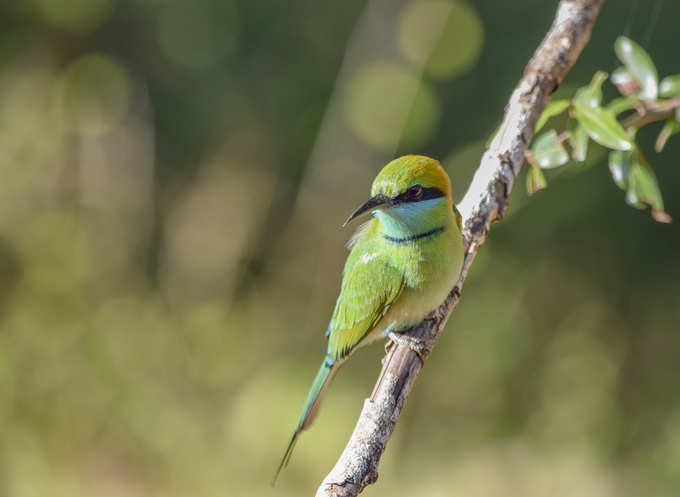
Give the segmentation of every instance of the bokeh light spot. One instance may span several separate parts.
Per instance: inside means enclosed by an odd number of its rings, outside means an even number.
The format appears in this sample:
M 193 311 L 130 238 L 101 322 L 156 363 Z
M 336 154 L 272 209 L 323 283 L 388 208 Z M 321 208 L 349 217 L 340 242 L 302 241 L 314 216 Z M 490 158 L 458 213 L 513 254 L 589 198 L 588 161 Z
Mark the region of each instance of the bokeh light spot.
M 81 34 L 91 32 L 104 22 L 110 15 L 115 5 L 115 0 L 36 0 L 37 6 L 43 17 L 51 24 L 62 29 Z
M 399 43 L 402 51 L 409 61 L 419 66 L 424 65 L 425 72 L 433 78 L 446 79 L 465 73 L 473 67 L 479 58 L 484 38 L 484 29 L 480 18 L 476 11 L 465 2 L 445 0 L 415 1 L 405 8 L 400 20 L 399 33 Z
M 355 134 L 374 147 L 385 150 L 394 149 L 399 141 L 406 147 L 415 147 L 422 144 L 432 135 L 439 121 L 440 107 L 437 96 L 429 85 L 421 80 L 408 67 L 385 61 L 379 61 L 359 69 L 348 84 L 345 109 L 348 124 Z
M 96 136 L 105 134 L 121 121 L 128 107 L 131 89 L 131 84 L 124 68 L 109 56 L 98 54 L 90 54 L 82 57 L 73 62 L 64 72 L 60 87 L 62 108 L 65 120 L 72 131 L 85 135 Z

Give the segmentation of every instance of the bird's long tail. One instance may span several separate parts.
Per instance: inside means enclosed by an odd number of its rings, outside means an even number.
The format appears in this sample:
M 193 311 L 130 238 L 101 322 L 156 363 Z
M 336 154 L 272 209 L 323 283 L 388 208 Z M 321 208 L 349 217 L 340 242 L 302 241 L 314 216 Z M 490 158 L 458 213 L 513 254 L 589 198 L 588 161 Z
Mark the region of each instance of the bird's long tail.
M 282 459 L 272 481 L 273 486 L 281 470 L 286 467 L 290 459 L 295 444 L 300 433 L 309 427 L 315 418 L 322 400 L 322 398 L 328 386 L 339 366 L 339 362 L 326 357 L 323 361 L 309 391 L 304 407 L 296 428 L 289 443 Z

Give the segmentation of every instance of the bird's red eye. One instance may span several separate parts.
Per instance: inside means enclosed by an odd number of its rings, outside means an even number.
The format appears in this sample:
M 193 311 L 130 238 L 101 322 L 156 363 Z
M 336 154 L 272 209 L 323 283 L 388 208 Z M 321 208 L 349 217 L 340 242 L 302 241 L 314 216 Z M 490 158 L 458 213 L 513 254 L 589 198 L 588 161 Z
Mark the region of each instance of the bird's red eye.
M 415 199 L 419 198 L 422 194 L 422 189 L 421 185 L 417 184 L 409 188 L 409 195 L 410 197 Z

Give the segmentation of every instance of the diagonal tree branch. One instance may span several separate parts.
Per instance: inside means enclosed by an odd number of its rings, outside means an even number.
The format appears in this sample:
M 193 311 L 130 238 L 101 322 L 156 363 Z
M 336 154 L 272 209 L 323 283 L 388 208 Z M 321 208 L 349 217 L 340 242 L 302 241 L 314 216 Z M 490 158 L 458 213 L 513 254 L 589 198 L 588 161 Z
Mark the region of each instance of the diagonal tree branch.
M 459 300 L 460 290 L 479 247 L 485 240 L 491 223 L 501 219 L 508 203 L 509 194 L 524 159 L 525 151 L 533 136 L 535 123 L 546 105 L 552 92 L 559 86 L 587 43 L 593 26 L 604 0 L 561 0 L 551 28 L 531 59 L 507 106 L 503 122 L 489 148 L 483 156 L 469 188 L 459 207 L 464 220 L 463 234 L 467 250 L 460 279 L 443 304 L 425 320 L 406 333 L 423 344 L 421 355 L 403 345 L 393 345 L 383 359 L 383 368 L 370 398 L 366 400 L 353 434 L 335 466 L 321 484 L 317 492 L 316 497 L 346 497 L 358 495 L 366 486 L 375 482 L 378 477 L 377 468 L 382 454 L 417 375 L 443 329 L 448 317 Z

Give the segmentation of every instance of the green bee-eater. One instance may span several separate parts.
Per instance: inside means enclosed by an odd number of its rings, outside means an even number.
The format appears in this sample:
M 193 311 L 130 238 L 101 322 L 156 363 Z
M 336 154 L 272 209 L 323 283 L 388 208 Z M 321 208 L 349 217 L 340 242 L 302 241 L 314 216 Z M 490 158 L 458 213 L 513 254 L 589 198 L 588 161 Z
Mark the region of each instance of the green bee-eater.
M 339 367 L 356 348 L 388 335 L 398 341 L 398 332 L 418 323 L 443 302 L 459 276 L 464 254 L 461 232 L 461 217 L 452 202 L 449 177 L 437 160 L 423 156 L 409 155 L 394 160 L 385 166 L 373 182 L 370 198 L 347 219 L 345 225 L 363 213 L 370 212 L 373 217 L 358 229 L 349 242 L 350 253 L 345 264 L 341 289 L 326 334 L 328 341 L 327 351 L 312 385 L 299 421 L 276 474 L 286 466 L 299 433 L 309 427 L 315 416 L 325 390 Z

